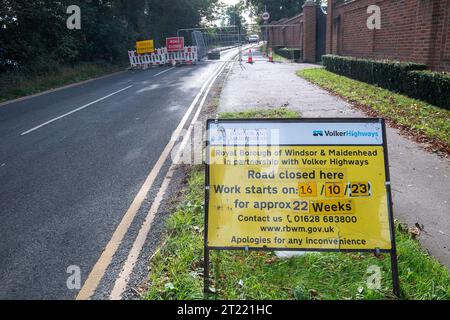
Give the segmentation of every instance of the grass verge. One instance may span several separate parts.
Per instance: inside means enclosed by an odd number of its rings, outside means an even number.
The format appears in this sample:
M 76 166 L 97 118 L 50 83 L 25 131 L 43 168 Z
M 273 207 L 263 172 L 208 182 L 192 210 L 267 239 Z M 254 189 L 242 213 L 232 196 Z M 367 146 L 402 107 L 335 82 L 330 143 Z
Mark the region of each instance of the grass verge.
M 280 62 L 285 62 L 292 61 L 274 52 L 273 53 L 273 59 L 276 63 L 277 61 Z
M 238 112 L 226 112 L 220 113 L 220 119 L 239 119 L 246 118 L 244 119 L 257 118 L 298 118 L 299 114 L 296 112 L 288 109 L 284 107 L 279 108 L 264 110 L 255 109 L 246 111 Z
M 342 97 L 351 103 L 375 116 L 380 116 L 385 118 L 401 128 L 406 130 L 413 134 L 418 135 L 419 140 L 431 140 L 436 148 L 449 153 L 450 149 L 450 111 L 436 107 L 425 102 L 413 99 L 370 84 L 365 83 L 332 73 L 322 68 L 314 68 L 308 69 L 298 70 L 297 75 L 333 93 Z
M 94 78 L 118 71 L 123 70 L 123 67 L 114 65 L 89 63 L 83 63 L 73 67 L 59 66 L 52 72 L 41 75 L 28 76 L 17 73 L 11 73 L 0 75 L 0 102 L 38 93 L 43 91 Z
M 276 62 L 286 62 L 290 61 L 290 60 L 278 54 L 274 51 L 273 52 L 273 61 Z M 261 52 L 266 52 L 268 58 L 268 53 L 264 45 L 261 45 L 259 48 Z
M 365 253 L 313 253 L 289 259 L 279 259 L 271 252 L 211 251 L 212 281 L 210 299 L 296 299 L 300 300 L 319 299 L 388 299 L 393 298 L 391 287 L 390 262 L 388 255 L 378 257 Z M 184 199 L 167 221 L 168 236 L 164 244 L 151 260 L 147 292 L 142 296 L 146 299 L 173 299 L 186 300 L 203 298 L 203 272 L 204 172 L 200 165 L 191 172 Z M 399 272 L 403 295 L 402 299 L 450 299 L 450 275 L 448 270 L 422 250 L 418 242 L 411 237 L 402 225 L 397 224 L 397 240 Z M 283 108 L 278 110 L 254 111 L 221 114 L 221 118 L 264 117 L 273 117 L 277 114 L 283 117 L 299 117 L 296 113 Z M 368 267 L 373 265 L 379 266 L 382 272 L 382 290 L 368 290 L 366 283 Z

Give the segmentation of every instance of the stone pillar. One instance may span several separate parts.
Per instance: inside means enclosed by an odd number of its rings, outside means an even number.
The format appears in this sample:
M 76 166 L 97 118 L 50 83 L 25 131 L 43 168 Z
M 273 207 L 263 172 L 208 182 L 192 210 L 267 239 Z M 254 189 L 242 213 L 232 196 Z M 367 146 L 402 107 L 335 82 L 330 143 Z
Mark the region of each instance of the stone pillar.
M 303 62 L 316 63 L 316 43 L 317 39 L 316 35 L 317 27 L 317 6 L 315 2 L 311 0 L 307 0 L 303 7 L 304 21 L 303 53 Z
M 435 52 L 439 52 L 442 37 L 441 30 L 443 31 L 444 23 L 444 15 L 445 11 L 444 4 L 445 1 L 435 0 L 429 0 L 431 1 L 417 3 L 417 11 L 421 15 L 417 17 L 416 24 L 415 40 L 414 44 L 413 59 L 418 62 L 426 64 L 430 68 L 435 69 L 437 66 L 439 58 L 435 56 Z
M 327 7 L 327 26 L 326 47 L 326 53 L 329 54 L 333 54 L 333 24 L 334 4 L 334 0 L 328 0 Z

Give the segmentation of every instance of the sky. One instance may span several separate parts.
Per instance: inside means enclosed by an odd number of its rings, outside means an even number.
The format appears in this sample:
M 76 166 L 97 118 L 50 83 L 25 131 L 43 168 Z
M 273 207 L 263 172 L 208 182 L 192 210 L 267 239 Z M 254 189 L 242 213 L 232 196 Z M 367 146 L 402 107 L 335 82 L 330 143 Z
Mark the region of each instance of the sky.
M 220 1 L 228 5 L 234 5 L 238 3 L 240 1 L 238 0 L 222 0 Z M 244 15 L 244 16 L 246 20 L 246 21 L 250 23 L 251 21 L 251 20 L 248 13 L 247 13 L 245 14 Z
M 229 5 L 233 5 L 239 2 L 239 0 L 223 0 L 221 1 Z

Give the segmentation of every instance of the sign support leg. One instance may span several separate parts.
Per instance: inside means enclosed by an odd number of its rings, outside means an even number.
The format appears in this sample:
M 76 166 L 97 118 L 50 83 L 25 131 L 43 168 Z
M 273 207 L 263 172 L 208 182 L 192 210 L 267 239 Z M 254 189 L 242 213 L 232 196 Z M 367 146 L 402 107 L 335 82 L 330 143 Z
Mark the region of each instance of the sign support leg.
M 210 275 L 210 261 L 209 248 L 206 246 L 205 245 L 204 252 L 204 294 L 205 296 L 208 292 L 209 294 Z
M 391 264 L 391 271 L 394 295 L 399 299 L 400 297 L 400 286 L 398 272 L 398 268 L 396 246 L 396 236 L 395 232 L 396 230 L 393 212 L 392 195 L 391 188 L 388 150 L 387 145 L 386 128 L 385 123 L 383 118 L 379 120 L 382 125 L 382 131 L 384 151 L 385 163 L 385 167 L 386 179 L 385 184 L 387 200 L 389 220 L 391 236 L 391 248 L 390 252 Z
M 395 248 L 390 252 L 391 264 L 392 279 L 393 285 L 393 291 L 395 296 L 399 299 L 400 297 L 400 288 L 398 272 L 397 256 Z

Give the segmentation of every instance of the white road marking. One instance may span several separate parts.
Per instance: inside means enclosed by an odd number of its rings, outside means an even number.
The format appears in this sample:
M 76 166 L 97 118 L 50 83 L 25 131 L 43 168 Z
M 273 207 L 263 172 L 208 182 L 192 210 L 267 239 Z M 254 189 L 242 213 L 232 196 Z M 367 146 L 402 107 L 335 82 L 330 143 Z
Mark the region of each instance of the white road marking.
M 172 67 L 170 68 L 165 70 L 158 73 L 153 76 L 154 77 L 158 76 L 167 72 L 175 68 L 176 67 Z
M 94 101 L 84 105 L 71 111 L 52 119 L 37 126 L 22 133 L 21 134 L 22 136 L 28 134 L 45 126 L 63 118 L 74 113 L 82 110 L 94 104 L 104 100 L 123 91 L 128 89 L 132 87 L 134 85 L 131 85 L 126 87 L 112 93 L 108 95 L 98 99 Z
M 120 300 L 126 288 L 135 265 L 144 245 L 149 233 L 155 216 L 158 210 L 170 183 L 170 182 L 183 151 L 190 138 L 194 125 L 198 118 L 208 95 L 215 81 L 227 65 L 224 63 L 207 88 L 192 120 L 185 136 L 168 171 L 158 192 L 135 240 L 123 267 L 121 272 L 116 280 L 114 287 L 110 295 L 109 299 L 114 300 Z
M 94 293 L 104 275 L 123 239 L 136 215 L 158 175 L 180 135 L 190 115 L 209 83 L 220 70 L 221 66 L 207 79 L 196 96 L 172 135 L 170 140 L 161 154 L 158 160 L 147 177 L 133 201 L 117 227 L 101 255 L 88 276 L 76 298 L 78 300 L 88 300 Z

